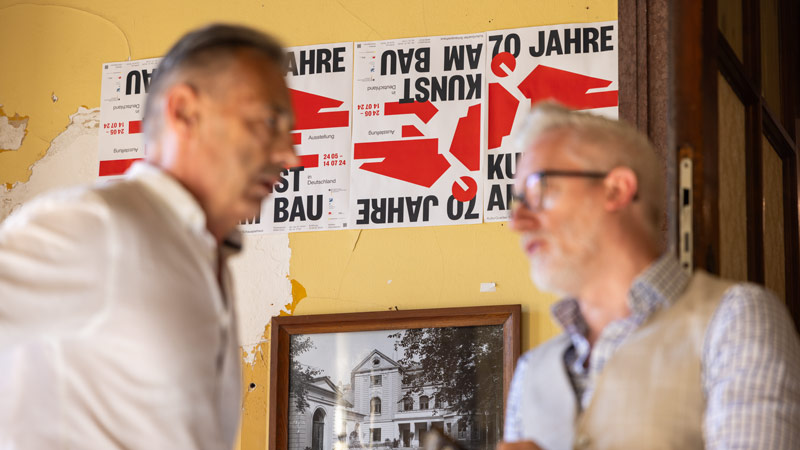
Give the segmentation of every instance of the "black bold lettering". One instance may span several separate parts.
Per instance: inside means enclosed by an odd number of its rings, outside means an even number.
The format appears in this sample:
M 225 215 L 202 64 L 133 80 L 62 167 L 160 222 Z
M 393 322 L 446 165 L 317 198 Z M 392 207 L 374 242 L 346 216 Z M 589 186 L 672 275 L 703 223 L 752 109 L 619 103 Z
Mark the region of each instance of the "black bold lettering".
M 422 77 L 416 80 L 415 86 L 418 93 L 415 97 L 416 102 L 424 102 L 429 99 L 429 95 L 428 86 L 430 83 L 430 79 Z
M 314 62 L 315 50 L 312 49 L 307 52 L 302 50 L 300 53 L 300 74 L 303 75 L 307 73 L 312 74 L 314 73 Z
M 126 80 L 126 95 L 131 95 L 132 91 L 136 94 L 140 94 L 141 90 L 140 86 L 141 78 L 141 74 L 137 71 L 132 71 L 128 73 Z
M 549 33 L 549 38 L 546 53 L 547 57 L 554 53 L 559 55 L 563 54 L 563 50 L 561 44 L 558 32 L 554 30 Z
M 501 180 L 505 178 L 502 171 L 501 165 L 504 160 L 507 159 L 505 154 L 500 154 L 496 155 L 490 154 L 488 156 L 488 180 L 500 179 Z
M 409 49 L 406 51 L 401 49 L 397 51 L 400 68 L 402 74 L 408 74 L 411 68 L 414 53 L 414 49 Z
M 289 171 L 293 173 L 293 182 L 292 191 L 295 192 L 299 191 L 300 185 L 299 179 L 300 175 L 300 172 L 304 171 L 304 167 L 302 166 L 297 166 L 299 167 L 290 168 Z
M 447 90 L 446 77 L 433 77 L 431 79 L 431 101 L 443 100 L 447 100 Z M 439 79 L 443 78 L 443 80 Z
M 451 195 L 448 199 L 447 206 L 447 215 L 450 220 L 457 220 L 461 218 L 463 214 L 463 205 L 461 201 L 456 200 L 454 196 Z
M 430 208 L 438 205 L 438 198 L 432 195 L 430 195 L 425 197 L 423 204 L 423 222 L 429 222 Z
M 415 201 L 410 197 L 406 197 L 406 204 L 408 209 L 409 217 L 410 222 L 417 222 L 418 220 L 422 202 L 422 197 L 418 196 Z
M 448 86 L 448 100 L 454 100 L 454 91 L 458 88 L 458 98 L 463 100 L 464 96 L 464 80 L 463 76 L 459 75 L 453 75 L 455 76 L 450 76 Z
M 337 47 L 333 49 L 333 72 L 344 72 L 345 68 L 343 64 L 344 60 L 344 54 L 347 48 L 343 47 Z
M 286 177 L 288 174 L 288 170 L 285 169 L 281 171 L 281 175 L 277 183 L 273 186 L 273 190 L 278 193 L 286 192 L 289 186 L 288 181 Z
M 472 45 L 467 45 L 467 54 L 470 68 L 474 70 L 478 68 L 478 65 L 480 61 L 480 57 L 482 49 L 482 43 L 479 43 L 476 48 L 473 48 Z
M 590 45 L 592 48 L 591 52 L 598 52 L 598 48 L 597 39 L 599 34 L 597 28 L 583 28 L 583 53 L 587 53 L 590 52 L 589 47 Z
M 613 26 L 604 26 L 600 28 L 601 38 L 600 37 L 601 45 L 600 44 L 601 51 L 610 51 L 614 49 L 612 45 L 610 44 L 611 38 L 610 32 L 613 30 Z
M 487 211 L 492 211 L 496 208 L 502 210 L 506 209 L 505 207 L 505 203 L 503 198 L 502 185 L 492 185 L 490 191 L 489 199 L 487 203 Z
M 397 101 L 400 103 L 411 103 L 415 100 L 411 96 L 410 89 L 411 79 L 407 78 L 403 80 L 403 96 Z
M 467 80 L 469 91 L 467 92 L 466 99 L 481 99 L 482 74 L 467 74 Z
M 581 35 L 580 28 L 575 28 L 574 30 L 566 29 L 564 30 L 565 36 L 565 41 L 564 46 L 565 54 L 571 54 L 572 49 L 570 48 L 574 46 L 574 50 L 576 54 L 581 54 Z M 574 36 L 570 35 L 574 31 Z
M 360 225 L 369 224 L 369 199 L 360 199 L 356 202 L 359 207 L 357 211 L 358 216 L 355 222 Z
M 142 70 L 143 80 L 144 90 L 146 94 L 149 90 L 149 87 L 151 79 L 151 77 L 155 74 L 156 70 L 155 68 L 152 72 L 148 73 L 148 71 L 146 70 Z
M 448 71 L 452 70 L 454 64 L 457 70 L 464 70 L 464 63 L 463 54 L 464 48 L 463 44 L 458 46 L 445 46 L 445 53 L 444 70 Z
M 510 33 L 505 40 L 504 51 L 512 54 L 515 58 L 519 55 L 521 44 L 519 35 L 515 33 Z
M 503 39 L 502 35 L 491 35 L 493 36 L 488 36 L 488 41 L 492 43 L 493 43 L 492 52 L 491 57 L 494 58 L 499 52 L 500 46 Z
M 386 198 L 380 199 L 371 199 L 372 205 L 371 223 L 382 224 L 386 222 Z
M 302 197 L 298 196 L 298 197 L 293 198 L 292 205 L 292 209 L 289 220 L 294 221 L 297 219 L 304 221 L 306 220 L 305 211 Z
M 331 66 L 330 62 L 332 55 L 330 49 L 317 49 L 316 68 L 314 73 L 331 73 Z
M 545 49 L 544 38 L 544 31 L 538 31 L 539 40 L 538 38 L 539 44 L 538 51 L 532 44 L 529 48 L 529 52 L 531 56 L 535 57 L 539 57 L 543 55 Z
M 478 212 L 474 212 L 475 208 L 476 200 L 474 196 L 473 198 L 469 200 L 466 213 L 465 214 L 465 219 L 470 220 L 474 220 L 479 218 L 479 214 Z
M 274 206 L 273 222 L 280 223 L 284 222 L 288 219 L 289 215 L 287 210 L 289 203 L 288 199 L 281 197 L 275 197 Z
M 397 57 L 396 53 L 392 50 L 387 50 L 382 53 L 381 58 L 381 75 L 396 74 L 397 66 Z M 387 66 L 390 66 L 390 68 L 387 73 Z
M 309 220 L 318 220 L 322 217 L 323 203 L 323 194 L 318 194 L 315 198 L 312 194 L 307 196 L 308 208 L 307 215 Z
M 290 73 L 294 76 L 298 76 L 298 71 L 297 66 L 295 52 L 287 52 L 287 65 L 285 75 Z
M 403 202 L 404 198 L 389 198 L 388 201 L 387 213 L 388 223 L 401 223 L 404 221 L 403 206 L 404 206 Z M 398 202 L 395 205 L 395 200 Z M 394 220 L 396 216 L 397 220 Z
M 430 72 L 430 48 L 425 48 L 417 49 L 416 54 L 417 63 L 416 64 L 416 70 L 419 72 Z

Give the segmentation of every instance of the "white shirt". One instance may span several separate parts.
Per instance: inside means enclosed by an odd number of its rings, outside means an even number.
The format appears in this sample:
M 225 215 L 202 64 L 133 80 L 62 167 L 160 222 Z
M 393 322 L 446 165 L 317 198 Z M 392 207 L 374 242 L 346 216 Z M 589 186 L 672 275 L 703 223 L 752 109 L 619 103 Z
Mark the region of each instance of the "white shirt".
M 0 449 L 37 448 L 225 449 L 233 446 L 240 410 L 240 365 L 233 302 L 225 299 L 216 271 L 218 252 L 215 241 L 205 228 L 205 215 L 194 198 L 175 180 L 152 166 L 142 163 L 135 165 L 123 181 L 59 192 L 31 201 L 0 224 Z

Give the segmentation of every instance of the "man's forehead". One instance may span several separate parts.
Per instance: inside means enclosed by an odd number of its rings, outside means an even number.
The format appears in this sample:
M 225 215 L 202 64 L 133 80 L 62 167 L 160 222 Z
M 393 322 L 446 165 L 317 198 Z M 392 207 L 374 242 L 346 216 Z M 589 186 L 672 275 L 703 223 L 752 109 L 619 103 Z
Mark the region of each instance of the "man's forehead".
M 290 101 L 288 89 L 282 73 L 277 64 L 263 57 L 256 55 L 244 54 L 238 56 L 222 71 L 218 74 L 217 81 L 224 85 L 228 94 L 226 97 L 234 101 L 246 101 L 263 104 L 263 106 L 278 110 L 290 109 Z

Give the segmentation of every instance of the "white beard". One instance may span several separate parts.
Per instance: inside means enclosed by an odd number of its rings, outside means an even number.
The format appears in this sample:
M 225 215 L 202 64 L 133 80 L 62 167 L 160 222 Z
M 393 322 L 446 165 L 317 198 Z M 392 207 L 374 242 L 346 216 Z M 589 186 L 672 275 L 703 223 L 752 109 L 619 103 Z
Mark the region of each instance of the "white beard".
M 584 220 L 576 219 L 573 223 L 560 227 L 558 236 L 551 236 L 545 239 L 545 248 L 540 249 L 529 258 L 530 268 L 530 278 L 540 291 L 552 293 L 562 297 L 567 296 L 577 297 L 592 270 L 593 260 L 598 256 L 600 239 L 602 239 L 599 220 Z M 560 245 L 554 238 L 561 238 Z

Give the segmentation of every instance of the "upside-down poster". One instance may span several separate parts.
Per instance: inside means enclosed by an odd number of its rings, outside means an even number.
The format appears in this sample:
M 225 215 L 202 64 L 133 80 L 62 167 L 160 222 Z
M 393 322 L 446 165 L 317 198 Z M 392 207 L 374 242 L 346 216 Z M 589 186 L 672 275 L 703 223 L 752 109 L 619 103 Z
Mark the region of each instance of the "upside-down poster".
M 352 43 L 339 43 L 287 48 L 286 78 L 289 86 L 295 121 L 291 136 L 301 164 L 284 171 L 272 194 L 262 207 L 261 215 L 252 222 L 240 225 L 243 231 L 293 232 L 340 229 L 347 228 L 348 212 L 349 163 L 352 95 Z
M 100 129 L 98 135 L 98 176 L 103 177 L 115 177 L 123 174 L 133 162 L 144 158 L 145 154 L 144 140 L 141 133 L 146 94 L 149 88 L 150 81 L 161 58 L 154 58 L 143 60 L 103 63 L 101 89 Z
M 484 194 L 484 220 L 488 222 L 508 220 L 510 199 L 517 159 L 520 151 L 512 140 L 524 123 L 525 117 L 532 104 L 551 99 L 574 109 L 587 110 L 613 118 L 617 118 L 618 104 L 618 76 L 617 21 L 609 22 L 559 25 L 487 32 L 487 51 L 488 115 L 486 163 L 486 182 Z
M 485 34 L 417 38 L 356 43 L 353 88 L 353 123 L 350 189 L 351 228 L 374 228 L 481 223 L 483 182 L 481 170 L 485 115 Z

